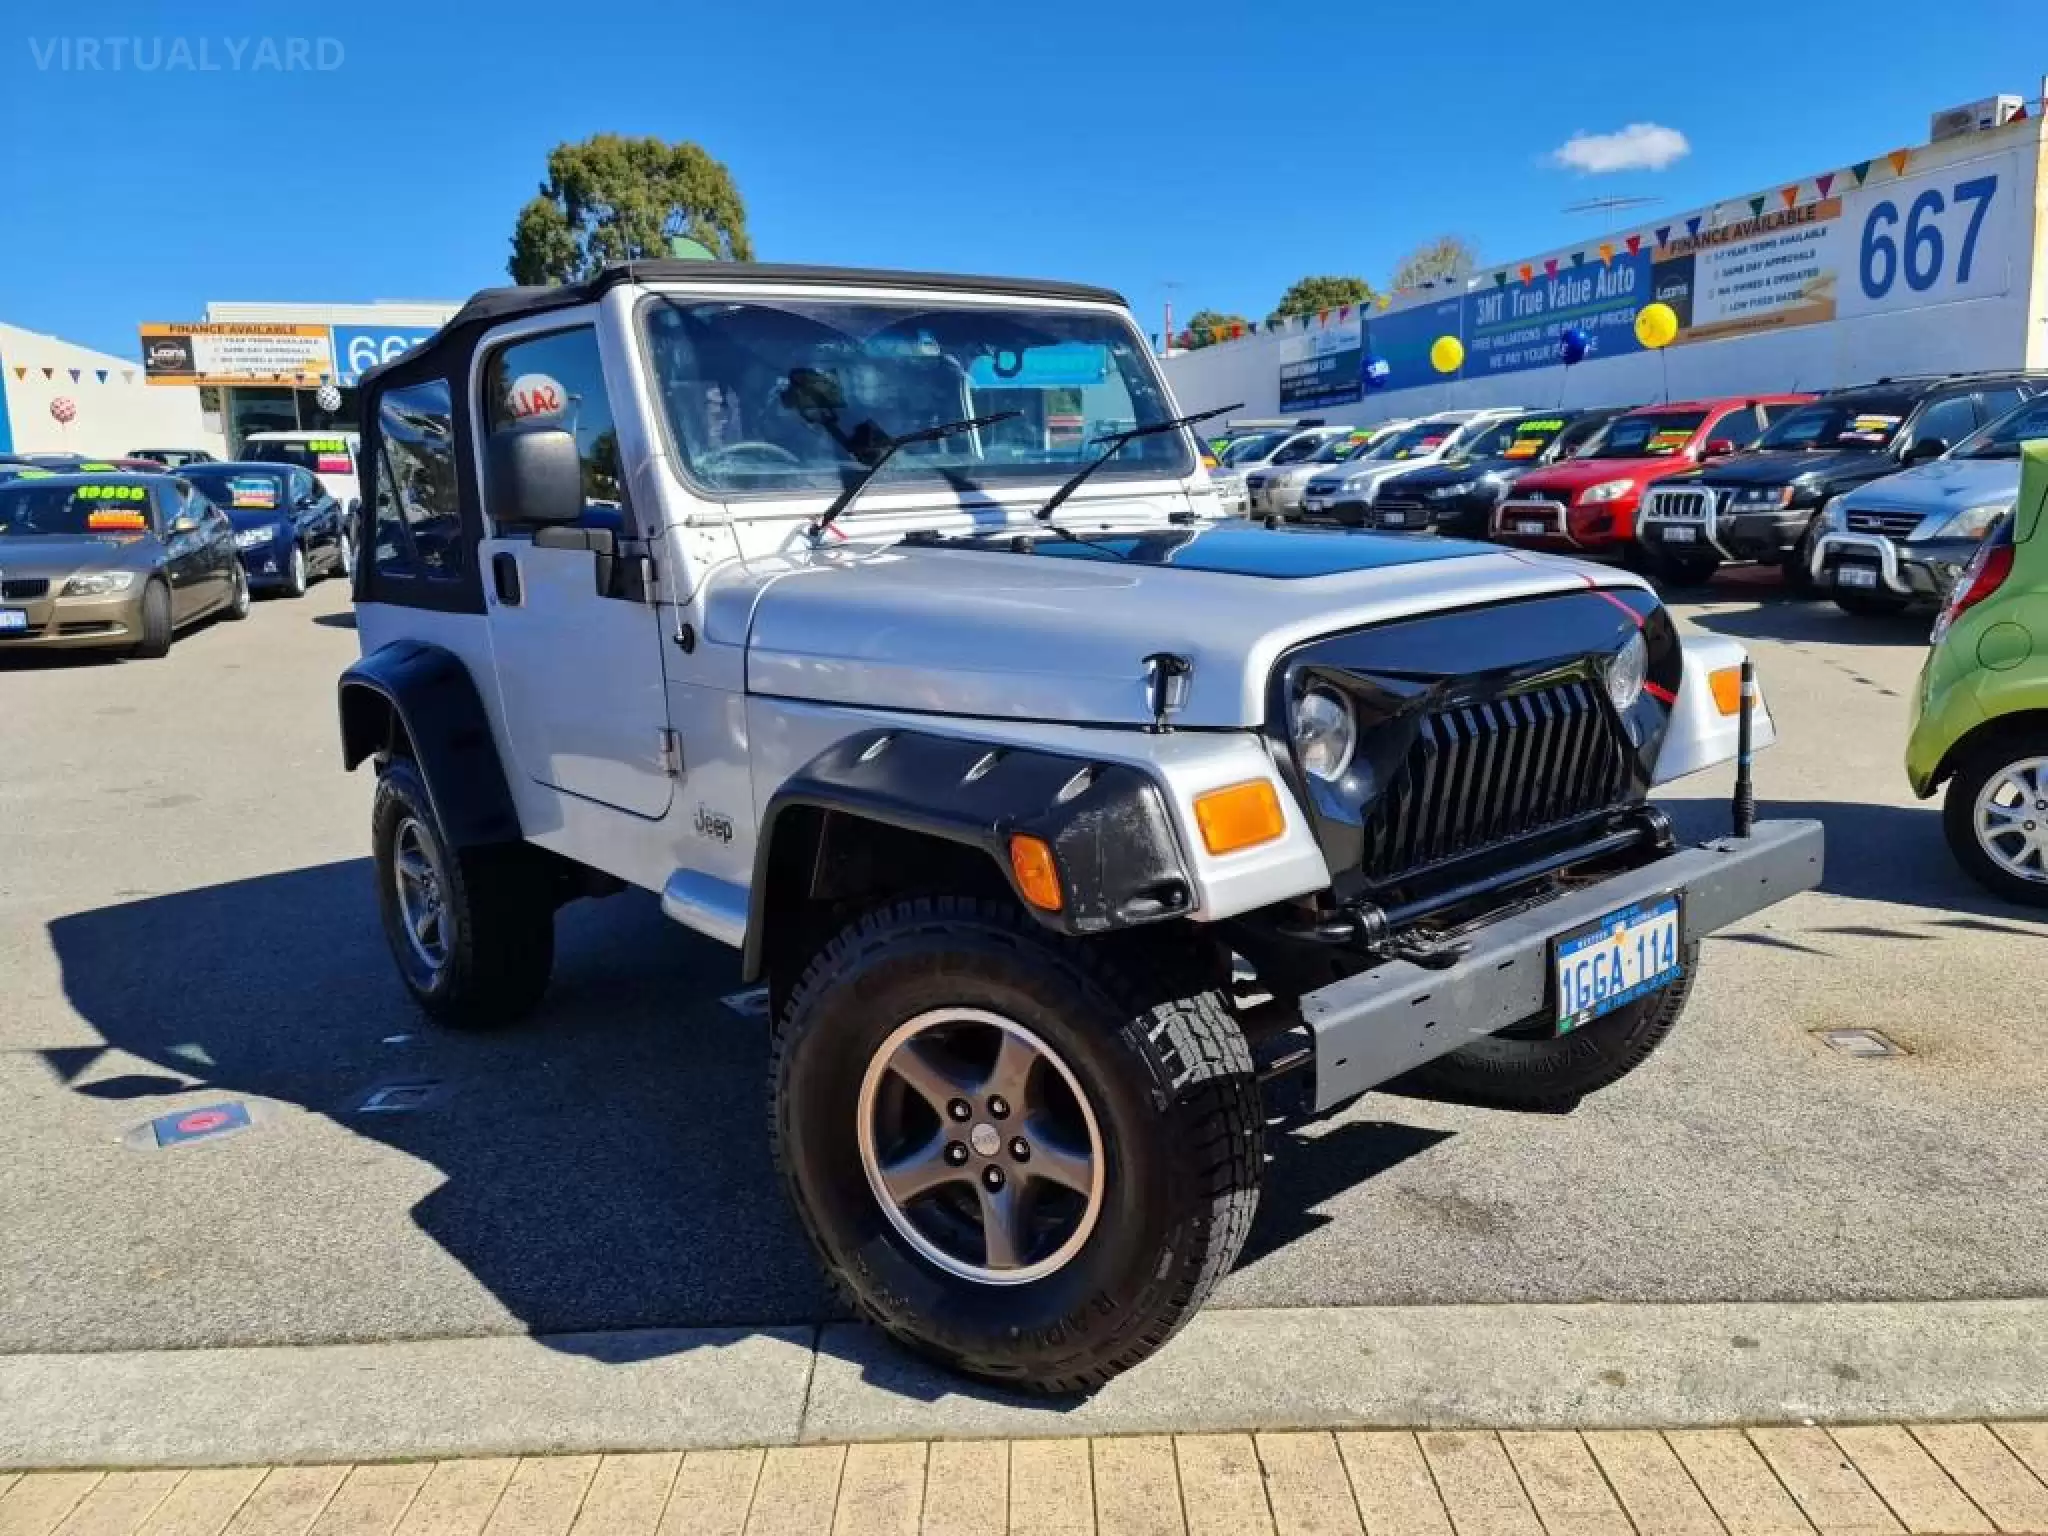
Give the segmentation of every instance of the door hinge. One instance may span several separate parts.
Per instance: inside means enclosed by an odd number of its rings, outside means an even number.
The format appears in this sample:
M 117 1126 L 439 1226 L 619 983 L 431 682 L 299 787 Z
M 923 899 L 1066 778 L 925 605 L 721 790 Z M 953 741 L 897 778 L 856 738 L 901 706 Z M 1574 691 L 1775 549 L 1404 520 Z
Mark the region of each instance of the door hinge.
M 682 777 L 684 770 L 682 743 L 678 732 L 671 728 L 663 728 L 658 731 L 658 759 L 663 770 L 669 777 Z

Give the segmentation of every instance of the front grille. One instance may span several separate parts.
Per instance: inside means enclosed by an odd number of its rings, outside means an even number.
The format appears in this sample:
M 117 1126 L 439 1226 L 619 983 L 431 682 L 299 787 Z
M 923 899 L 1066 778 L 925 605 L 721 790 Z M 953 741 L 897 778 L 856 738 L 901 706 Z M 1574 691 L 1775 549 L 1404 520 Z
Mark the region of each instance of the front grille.
M 1363 874 L 1380 884 L 1487 845 L 1538 831 L 1620 803 L 1629 789 L 1628 755 L 1596 681 L 1580 680 L 1424 715 L 1416 741 L 1369 813 L 1364 826 Z
M 1879 535 L 1893 539 L 1907 539 L 1918 528 L 1922 520 L 1922 514 L 1910 512 L 1872 511 L 1851 510 L 1845 514 L 1845 527 L 1850 532 Z
M 1524 521 L 1542 523 L 1544 532 L 1563 533 L 1567 527 L 1565 505 L 1555 500 L 1531 498 L 1505 501 L 1497 508 L 1496 525 L 1500 530 L 1511 534 L 1528 532 L 1518 525 Z
M 1691 489 L 1669 489 L 1652 492 L 1645 508 L 1645 516 L 1674 521 L 1704 522 L 1713 506 L 1713 492 Z
M 27 600 L 42 598 L 48 594 L 50 584 L 47 578 L 16 578 L 0 581 L 0 599 Z

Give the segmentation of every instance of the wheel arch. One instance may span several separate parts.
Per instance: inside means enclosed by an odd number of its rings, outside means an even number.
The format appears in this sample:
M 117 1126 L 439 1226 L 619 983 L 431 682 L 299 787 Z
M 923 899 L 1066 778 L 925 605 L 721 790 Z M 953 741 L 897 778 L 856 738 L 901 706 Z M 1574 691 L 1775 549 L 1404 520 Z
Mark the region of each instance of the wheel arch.
M 397 754 L 411 758 L 419 769 L 444 834 L 456 848 L 520 842 L 523 833 L 483 700 L 464 662 L 447 648 L 404 639 L 380 647 L 349 667 L 339 678 L 337 703 L 345 769 L 351 770 L 372 756 Z
M 944 892 L 1009 897 L 1051 931 L 1081 936 L 1183 917 L 1195 906 L 1195 882 L 1180 849 L 1163 796 L 1149 775 L 1130 765 L 913 731 L 883 729 L 858 732 L 820 753 L 776 792 L 763 816 L 757 843 L 743 950 L 743 976 L 749 983 L 774 972 L 820 908 L 893 896 Z M 1011 868 L 1007 844 L 1013 832 L 1041 838 L 1052 848 L 1061 883 L 1061 908 L 1050 913 L 1023 898 Z
M 1951 744 L 1943 754 L 1927 782 L 1930 795 L 1952 778 L 1960 761 L 1983 742 L 2003 735 L 2035 732 L 2048 737 L 2048 706 L 2018 709 L 1991 716 L 1972 727 Z

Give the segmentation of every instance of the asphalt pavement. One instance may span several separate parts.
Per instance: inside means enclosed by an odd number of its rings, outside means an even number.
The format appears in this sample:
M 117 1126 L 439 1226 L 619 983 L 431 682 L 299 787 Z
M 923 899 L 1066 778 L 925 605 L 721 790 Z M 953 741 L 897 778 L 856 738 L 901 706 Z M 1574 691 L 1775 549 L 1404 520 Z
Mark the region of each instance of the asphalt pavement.
M 765 1026 L 722 1005 L 737 982 L 727 953 L 668 924 L 641 894 L 581 905 L 563 916 L 556 990 L 541 1017 L 505 1035 L 462 1037 L 430 1030 L 401 993 L 378 931 L 367 851 L 368 778 L 340 772 L 332 682 L 356 651 L 344 590 L 330 581 L 304 600 L 261 602 L 249 622 L 194 631 L 162 662 L 0 661 L 0 1354 L 808 1323 L 835 1315 L 765 1155 Z M 1729 582 L 1679 611 L 1687 624 L 1749 641 L 1784 741 L 1758 760 L 1763 813 L 1821 816 L 1832 845 L 1825 885 L 1708 944 L 1693 1005 L 1672 1040 L 1629 1080 L 1563 1116 L 1517 1116 L 1376 1094 L 1335 1117 L 1279 1133 L 1256 1230 L 1217 1303 L 1240 1308 L 1416 1303 L 1934 1300 L 2048 1295 L 2048 1183 L 2040 1178 L 2039 1128 L 2048 1121 L 2040 991 L 2048 972 L 2048 924 L 1983 896 L 1951 866 L 1934 808 L 1912 801 L 1900 769 L 1906 703 L 1924 646 L 1924 620 L 1874 623 L 1782 599 L 1769 579 Z M 248 1106 L 249 1128 L 187 1145 L 138 1151 L 153 1118 L 223 1104 Z M 1720 831 L 1729 776 L 1714 771 L 1671 797 L 1685 827 Z M 1902 1054 L 1862 1059 L 1829 1049 L 1819 1030 L 1879 1030 Z M 380 1088 L 408 1108 L 365 1110 Z

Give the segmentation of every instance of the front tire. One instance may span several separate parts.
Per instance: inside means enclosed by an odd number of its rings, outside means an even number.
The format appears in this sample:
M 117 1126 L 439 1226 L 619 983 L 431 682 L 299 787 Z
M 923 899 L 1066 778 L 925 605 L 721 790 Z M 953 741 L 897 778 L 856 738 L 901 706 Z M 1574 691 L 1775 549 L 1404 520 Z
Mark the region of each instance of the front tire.
M 140 640 L 131 648 L 130 655 L 137 659 L 160 659 L 168 654 L 174 639 L 173 609 L 169 589 L 160 581 L 153 580 L 145 587 L 140 604 Z
M 1091 1389 L 1153 1353 L 1202 1303 L 1241 1251 L 1256 1205 L 1262 1150 L 1261 1101 L 1247 1045 L 1221 994 L 1178 953 L 1144 936 L 1062 941 L 1004 904 L 948 898 L 900 902 L 859 919 L 822 947 L 793 988 L 776 1025 L 771 1074 L 771 1122 L 775 1159 L 820 1260 L 856 1306 L 902 1344 L 953 1369 L 1019 1390 L 1053 1394 Z
M 422 1009 L 436 1021 L 460 1029 L 485 1030 L 512 1024 L 535 1008 L 548 986 L 554 953 L 553 892 L 523 843 L 462 850 L 451 848 L 440 830 L 421 773 L 410 759 L 394 758 L 382 765 L 372 815 L 373 849 L 382 924 L 403 981 Z
M 310 586 L 309 568 L 303 545 L 294 544 L 286 577 L 285 595 L 293 599 L 302 598 L 307 594 Z
M 1994 895 L 2019 904 L 2048 907 L 2048 731 L 2037 729 L 2001 732 L 1965 750 L 1948 785 L 1943 812 L 1944 831 L 1952 851 L 1966 873 Z
M 1675 1027 L 1688 999 L 1699 964 L 1699 945 L 1688 945 L 1680 977 L 1669 986 L 1562 1036 L 1550 1034 L 1548 1013 L 1438 1059 L 1407 1075 L 1401 1083 L 1428 1096 L 1489 1107 L 1554 1113 L 1574 1107 L 1586 1096 L 1612 1084 L 1641 1064 Z
M 230 621 L 239 621 L 248 618 L 252 605 L 252 598 L 246 571 L 238 560 L 233 573 L 230 597 L 222 612 L 223 618 Z

